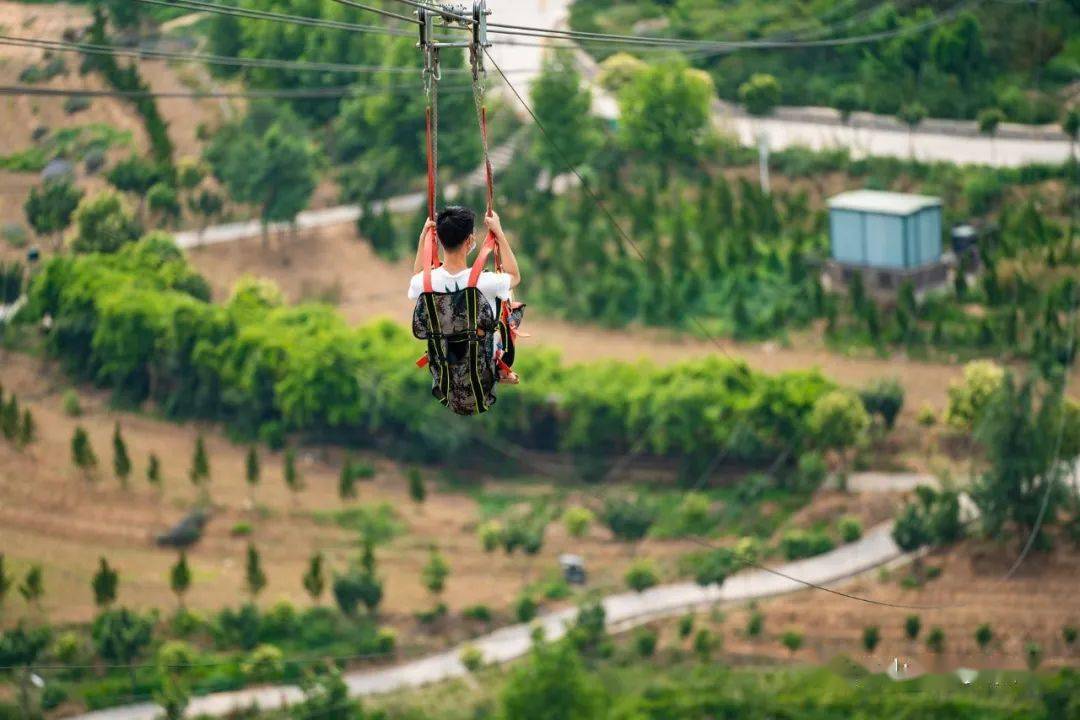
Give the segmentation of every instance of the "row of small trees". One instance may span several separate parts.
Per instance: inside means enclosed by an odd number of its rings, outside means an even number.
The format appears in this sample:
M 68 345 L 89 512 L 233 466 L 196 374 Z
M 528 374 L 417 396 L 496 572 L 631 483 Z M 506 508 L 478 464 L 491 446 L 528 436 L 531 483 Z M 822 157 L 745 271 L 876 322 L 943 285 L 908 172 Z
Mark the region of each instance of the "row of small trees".
M 21 407 L 18 398 L 14 392 L 8 392 L 5 398 L 4 388 L 0 385 L 0 434 L 7 441 L 22 449 L 35 441 L 37 433 L 36 422 L 30 407 Z

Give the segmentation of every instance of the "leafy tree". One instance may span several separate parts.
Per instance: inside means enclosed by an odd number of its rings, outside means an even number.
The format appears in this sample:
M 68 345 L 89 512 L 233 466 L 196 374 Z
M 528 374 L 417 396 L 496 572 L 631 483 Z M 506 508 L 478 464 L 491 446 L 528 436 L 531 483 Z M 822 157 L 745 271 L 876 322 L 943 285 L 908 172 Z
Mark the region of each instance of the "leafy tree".
M 119 578 L 118 572 L 110 566 L 105 557 L 101 557 L 99 561 L 99 567 L 92 579 L 92 587 L 95 604 L 100 608 L 108 608 L 116 599 L 118 590 Z
M 595 518 L 593 513 L 589 509 L 579 506 L 575 506 L 567 508 L 562 517 L 563 522 L 569 535 L 575 538 L 581 538 L 587 535 L 590 526 Z
M 323 569 L 324 558 L 321 552 L 312 555 L 309 561 L 308 567 L 302 578 L 302 583 L 305 590 L 314 602 L 318 605 L 325 588 L 325 581 Z
M 175 188 L 170 184 L 163 182 L 159 182 L 150 188 L 146 195 L 147 205 L 159 224 L 171 225 L 179 219 L 181 212 L 181 205 Z
M 110 191 L 104 191 L 92 197 L 81 200 L 75 212 L 74 217 L 77 232 L 71 244 L 72 250 L 77 253 L 114 253 L 127 244 L 135 241 L 140 233 L 134 219 L 124 205 L 119 195 Z
M 636 633 L 634 639 L 634 646 L 638 655 L 643 658 L 648 658 L 654 656 L 658 642 L 658 636 L 656 632 L 647 628 L 643 628 Z
M 177 561 L 172 567 L 170 571 L 170 589 L 176 595 L 178 604 L 180 608 L 184 608 L 184 597 L 190 588 L 192 579 L 192 575 L 185 552 L 182 551 Z
M 383 598 L 383 585 L 374 572 L 357 564 L 352 564 L 345 573 L 335 575 L 332 590 L 336 601 L 343 614 L 350 617 L 354 617 L 360 604 L 365 606 L 369 614 L 374 614 Z
M 897 119 L 908 128 L 909 144 L 909 154 L 913 159 L 915 155 L 914 142 L 914 134 L 915 130 L 927 116 L 928 112 L 925 106 L 917 102 L 912 102 L 902 106 L 897 114 Z
M 858 85 L 850 84 L 846 84 L 836 87 L 833 91 L 831 105 L 839 111 L 842 122 L 846 124 L 850 121 L 851 115 L 858 109 L 863 106 L 864 101 L 861 89 Z
M 625 576 L 625 581 L 628 587 L 637 592 L 641 592 L 655 586 L 658 582 L 657 572 L 654 563 L 647 559 L 641 559 L 634 562 L 628 570 Z
M 905 393 L 903 385 L 895 378 L 876 380 L 858 393 L 867 413 L 880 416 L 887 429 L 892 429 L 899 414 L 903 407 Z
M 687 161 L 696 161 L 700 156 L 708 135 L 711 112 L 710 102 L 714 96 L 714 90 L 710 76 L 689 69 L 685 62 L 671 61 L 651 66 L 631 79 L 619 94 L 620 114 L 620 132 L 623 145 L 634 152 L 638 152 L 660 167 L 666 177 L 673 165 Z
M 440 596 L 445 587 L 446 580 L 450 573 L 450 567 L 438 549 L 433 547 L 431 550 L 428 561 L 422 569 L 422 580 L 425 587 L 429 592 L 436 596 Z
M 936 66 L 943 71 L 956 76 L 965 90 L 970 88 L 974 78 L 981 74 L 987 55 L 981 32 L 981 25 L 975 15 L 969 12 L 964 12 L 952 23 L 939 26 L 932 37 L 930 45 L 930 53 Z
M 519 596 L 514 606 L 514 616 L 519 623 L 527 623 L 535 619 L 539 609 L 537 601 L 530 593 L 526 592 Z
M 1080 633 L 1076 627 L 1072 625 L 1065 625 L 1062 629 L 1062 636 L 1064 643 L 1071 648 L 1075 644 Z M 2 602 L 3 593 L 0 591 L 0 602 Z M 2 579 L 0 579 L 0 588 L 3 588 Z M 0 576 L 2 576 L 2 572 L 0 572 Z
M 188 204 L 189 209 L 200 217 L 199 231 L 200 235 L 205 229 L 209 222 L 215 218 L 220 216 L 224 208 L 224 201 L 220 195 L 208 189 L 204 189 L 189 199 Z
M 245 463 L 245 480 L 248 486 L 249 492 L 249 505 L 254 510 L 256 506 L 255 497 L 256 489 L 260 482 L 261 471 L 259 458 L 257 450 L 255 446 L 250 446 L 247 453 Z
M 786 630 L 781 636 L 781 642 L 788 651 L 793 655 L 802 647 L 804 639 L 803 633 L 793 630 Z
M 154 619 L 153 615 L 142 615 L 134 611 L 122 607 L 104 612 L 93 622 L 91 634 L 98 655 L 106 662 L 128 666 L 132 692 L 137 692 L 136 669 L 134 663 L 151 644 L 153 639 Z
M 76 426 L 71 443 L 71 451 L 72 461 L 74 465 L 88 476 L 97 466 L 98 461 L 91 445 L 89 437 L 85 429 L 80 426 Z
M 519 720 L 592 720 L 600 716 L 604 703 L 603 691 L 586 672 L 579 655 L 570 643 L 563 642 L 552 644 L 537 643 L 526 660 L 512 669 L 501 694 L 501 705 L 503 717 Z
M 1005 380 L 1005 370 L 993 361 L 972 361 L 964 366 L 961 382 L 950 382 L 948 389 L 948 404 L 944 419 L 947 424 L 954 428 L 962 430 L 973 430 L 981 421 L 983 414 L 993 398 L 1001 389 Z
M 503 526 L 495 521 L 489 521 L 480 525 L 477 532 L 482 546 L 485 552 L 490 553 L 495 551 L 502 542 L 504 534 Z
M 980 649 L 980 650 L 985 651 L 992 641 L 994 637 L 994 634 L 989 623 L 983 623 L 978 626 L 974 634 L 974 638 Z
M 164 720 L 183 720 L 190 700 L 190 691 L 187 685 L 183 680 L 172 673 L 162 672 L 159 686 L 153 695 L 155 703 L 162 708 Z
M 210 481 L 210 465 L 203 437 L 201 434 L 197 436 L 191 466 L 189 472 L 189 480 L 196 486 L 202 488 Z
M 757 72 L 739 87 L 739 98 L 749 114 L 757 116 L 763 116 L 771 114 L 780 101 L 781 93 L 781 87 L 779 81 L 772 75 Z
M 265 683 L 272 682 L 279 680 L 284 672 L 284 655 L 278 647 L 270 644 L 261 644 L 251 651 L 241 664 L 241 670 L 245 677 L 250 681 Z
M 860 443 L 870 423 L 865 409 L 859 398 L 850 392 L 840 391 L 833 391 L 819 398 L 815 404 L 807 420 L 809 431 L 816 444 L 825 449 L 842 450 Z
M 131 461 L 127 451 L 126 443 L 122 435 L 120 424 L 117 422 L 114 427 L 113 442 L 113 469 L 115 475 L 123 487 L 127 487 L 132 467 Z
M 880 628 L 877 626 L 869 626 L 863 629 L 862 641 L 863 646 L 868 653 L 872 654 L 880 642 Z
M 40 604 L 40 601 L 44 594 L 43 571 L 40 564 L 33 564 L 28 569 L 22 582 L 18 588 L 20 594 L 28 604 Z
M 32 188 L 24 206 L 24 211 L 29 223 L 39 235 L 54 237 L 54 246 L 59 248 L 61 235 L 70 226 L 73 215 L 83 197 L 83 191 L 79 189 L 68 178 L 47 180 L 43 186 Z
M 129 157 L 115 164 L 106 174 L 106 178 L 111 185 L 121 192 L 130 193 L 139 198 L 141 214 L 142 205 L 145 201 L 151 188 L 165 180 L 162 166 L 152 160 L 143 158 L 133 152 Z
M 976 120 L 978 127 L 980 133 L 987 136 L 993 140 L 997 133 L 1000 124 L 1006 120 L 1005 112 L 998 108 L 986 108 L 978 113 Z
M 267 128 L 259 128 L 263 121 L 257 114 L 266 112 L 264 108 L 253 108 L 243 123 L 226 127 L 215 137 L 207 151 L 210 164 L 235 201 L 256 205 L 262 223 L 264 243 L 268 242 L 269 224 L 273 222 L 293 222 L 297 214 L 307 206 L 316 184 L 316 155 L 303 126 L 290 112 L 277 112 Z
M 541 73 L 531 87 L 532 106 L 549 137 L 537 135 L 533 150 L 542 167 L 546 169 L 552 179 L 566 170 L 566 166 L 577 167 L 588 162 L 599 146 L 601 141 L 595 118 L 591 113 L 591 94 L 578 72 L 572 54 L 566 50 L 548 55 Z
M 409 494 L 414 503 L 420 505 L 424 503 L 427 493 L 425 484 L 421 472 L 416 468 L 410 468 L 407 473 L 408 481 Z
M 916 640 L 921 630 L 921 618 L 917 615 L 913 615 L 906 616 L 904 626 L 904 631 L 907 638 L 911 641 Z
M 287 448 L 284 454 L 283 468 L 284 482 L 292 495 L 295 503 L 298 494 L 304 487 L 303 479 L 297 468 L 296 459 L 296 451 L 292 448 Z
M 248 592 L 253 600 L 257 597 L 260 592 L 264 589 L 267 583 L 267 577 L 262 567 L 260 554 L 253 544 L 249 544 L 247 548 L 246 559 L 245 579 Z
M 146 474 L 147 482 L 153 487 L 160 490 L 162 485 L 162 477 L 160 461 L 156 453 L 150 453 Z
M 37 716 L 32 707 L 31 698 L 31 690 L 33 667 L 48 647 L 51 640 L 51 630 L 46 627 L 30 628 L 21 621 L 16 627 L 0 632 L 0 666 L 20 669 L 18 701 L 21 713 L 20 717 L 29 718 Z
M 1002 387 L 990 400 L 983 421 L 975 434 L 986 450 L 989 467 L 976 481 L 970 495 L 980 511 L 980 521 L 987 535 L 998 536 L 1009 522 L 1023 531 L 1025 540 L 1039 527 L 1035 541 L 1043 541 L 1042 530 L 1055 521 L 1059 506 L 1064 498 L 1061 481 L 1063 469 L 1058 461 L 1063 402 L 1060 388 L 1049 390 L 1036 409 L 1035 388 L 1031 381 L 1018 388 L 1011 375 L 1007 374 Z

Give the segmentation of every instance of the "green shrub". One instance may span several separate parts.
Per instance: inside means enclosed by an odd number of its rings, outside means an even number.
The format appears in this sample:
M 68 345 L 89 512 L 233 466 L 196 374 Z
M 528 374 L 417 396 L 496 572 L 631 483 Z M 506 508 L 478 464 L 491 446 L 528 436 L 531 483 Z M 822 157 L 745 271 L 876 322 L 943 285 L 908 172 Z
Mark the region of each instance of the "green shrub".
M 526 594 L 520 597 L 516 602 L 514 608 L 514 615 L 519 623 L 527 623 L 532 621 L 536 616 L 538 612 L 538 604 L 530 595 Z
M 242 672 L 247 679 L 254 682 L 273 682 L 280 679 L 284 672 L 284 654 L 278 647 L 268 644 L 262 644 L 249 653 L 241 665 Z
M 589 509 L 579 506 L 572 506 L 563 513 L 562 519 L 568 533 L 571 537 L 578 538 L 584 537 L 588 532 L 590 526 L 594 519 L 594 515 Z
M 941 654 L 945 648 L 945 633 L 943 629 L 939 627 L 933 627 L 928 634 L 926 641 L 928 649 L 935 654 Z
M 1075 626 L 1069 625 L 1065 625 L 1062 629 L 1062 636 L 1064 643 L 1071 648 L 1076 643 L 1079 631 Z
M 787 630 L 782 633 L 781 638 L 781 643 L 792 654 L 796 653 L 801 648 L 803 644 L 804 637 L 802 633 L 794 630 Z
M 716 641 L 712 632 L 709 629 L 703 628 L 698 630 L 694 637 L 693 646 L 694 651 L 702 661 L 708 661 L 713 651 Z
M 811 451 L 801 454 L 798 461 L 798 487 L 805 491 L 812 491 L 818 488 L 826 478 L 828 474 L 828 465 L 823 455 L 818 452 Z
M 490 623 L 493 618 L 492 612 L 487 605 L 479 604 L 465 608 L 462 612 L 463 616 L 471 620 L 486 623 Z
M 378 653 L 388 655 L 392 654 L 395 650 L 397 646 L 397 633 L 391 628 L 379 628 L 376 634 L 375 641 L 375 648 Z
M 463 666 L 470 672 L 475 673 L 483 667 L 484 661 L 484 656 L 482 651 L 478 648 L 474 646 L 466 646 L 459 652 L 459 658 Z
M 59 706 L 67 700 L 69 696 L 68 690 L 63 686 L 54 682 L 46 685 L 41 694 L 41 707 L 45 710 L 52 710 Z
M 693 614 L 687 614 L 680 617 L 677 626 L 679 637 L 684 639 L 690 636 L 693 630 L 695 620 Z
M 863 533 L 863 527 L 861 522 L 856 518 L 848 516 L 841 518 L 838 524 L 838 531 L 843 542 L 848 543 L 854 542 L 860 539 Z
M 786 560 L 796 560 L 811 557 L 829 552 L 834 549 L 835 545 L 830 537 L 824 533 L 819 531 L 810 532 L 796 529 L 785 532 L 781 539 L 781 550 Z
M 908 639 L 913 641 L 917 639 L 921 629 L 921 618 L 917 615 L 908 615 L 905 619 L 904 628 L 905 635 Z
M 628 587 L 637 592 L 641 592 L 655 586 L 658 582 L 658 577 L 655 565 L 651 560 L 645 558 L 635 561 L 629 568 L 625 576 L 625 581 Z
M 899 380 L 891 378 L 889 379 L 879 379 L 860 391 L 859 395 L 864 407 L 868 413 L 881 417 L 886 428 L 891 429 L 903 407 L 905 392 L 903 387 Z
M 253 525 L 248 521 L 239 521 L 231 527 L 230 534 L 234 537 L 247 537 L 251 535 L 253 531 Z
M 644 658 L 653 657 L 658 643 L 658 637 L 655 631 L 647 628 L 643 628 L 635 633 L 634 642 L 635 651 L 640 657 Z
M 764 616 L 759 610 L 752 610 L 748 617 L 746 627 L 746 633 L 747 637 L 754 638 L 760 637 L 763 631 Z

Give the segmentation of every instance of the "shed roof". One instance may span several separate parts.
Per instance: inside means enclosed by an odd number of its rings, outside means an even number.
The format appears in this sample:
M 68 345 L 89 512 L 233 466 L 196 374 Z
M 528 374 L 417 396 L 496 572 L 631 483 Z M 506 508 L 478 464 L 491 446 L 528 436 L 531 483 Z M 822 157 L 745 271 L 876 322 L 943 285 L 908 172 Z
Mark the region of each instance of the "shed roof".
M 930 207 L 936 207 L 942 204 L 940 198 L 930 196 L 869 190 L 856 190 L 842 193 L 831 198 L 828 202 L 829 209 L 833 209 L 906 216 Z

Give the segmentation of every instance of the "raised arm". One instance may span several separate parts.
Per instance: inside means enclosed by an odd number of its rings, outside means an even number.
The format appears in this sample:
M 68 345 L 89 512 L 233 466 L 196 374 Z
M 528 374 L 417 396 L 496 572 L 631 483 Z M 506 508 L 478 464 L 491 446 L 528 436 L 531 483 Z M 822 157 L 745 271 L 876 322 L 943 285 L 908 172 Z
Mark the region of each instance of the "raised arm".
M 511 280 L 510 287 L 516 287 L 521 280 L 518 262 L 502 228 L 500 220 L 497 214 L 492 211 L 491 215 L 485 217 L 485 223 L 487 227 L 495 236 L 503 263 L 503 271 L 509 275 Z
M 422 271 L 424 266 L 423 250 L 424 238 L 430 228 L 435 228 L 435 222 L 429 218 L 426 221 L 419 237 L 417 250 L 414 262 L 413 271 L 414 275 Z

